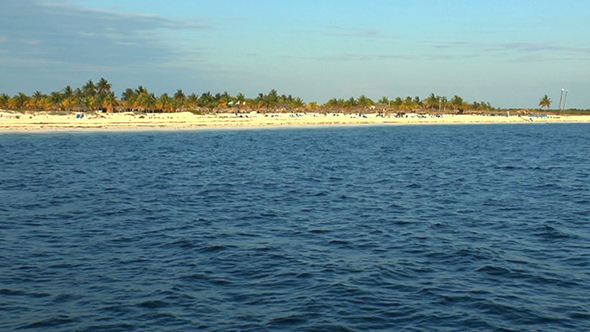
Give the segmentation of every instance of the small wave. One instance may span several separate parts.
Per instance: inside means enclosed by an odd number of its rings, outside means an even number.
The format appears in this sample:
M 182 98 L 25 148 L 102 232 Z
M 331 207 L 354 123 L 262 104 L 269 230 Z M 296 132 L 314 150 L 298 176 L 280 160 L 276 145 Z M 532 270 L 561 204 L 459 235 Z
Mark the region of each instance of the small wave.
M 58 317 L 55 317 L 44 320 L 35 322 L 22 326 L 16 329 L 20 330 L 39 329 L 54 328 L 58 326 L 70 324 L 76 322 L 76 319 Z
M 0 289 L 0 295 L 5 296 L 22 296 L 27 295 L 27 293 L 23 291 L 6 289 Z
M 266 325 L 277 326 L 294 326 L 303 324 L 307 322 L 307 320 L 303 317 L 301 317 L 297 315 L 288 315 L 290 316 L 278 317 L 273 319 Z
M 93 325 L 90 326 L 84 329 L 84 331 L 92 332 L 95 331 L 99 332 L 108 331 L 122 331 L 120 332 L 128 331 L 132 331 L 137 329 L 138 328 L 134 325 L 126 323 L 117 323 L 115 324 Z
M 550 226 L 546 225 L 542 227 L 534 234 L 536 235 L 550 240 L 563 239 L 568 238 L 571 236 L 570 235 L 557 229 L 557 228 Z
M 222 251 L 228 248 L 228 246 L 222 245 L 213 245 L 200 249 L 201 252 L 215 252 Z
M 511 271 L 505 268 L 487 265 L 478 269 L 475 271 L 487 274 L 493 276 L 505 276 L 510 275 Z
M 325 229 L 313 229 L 309 231 L 311 233 L 320 234 L 324 233 L 328 233 L 332 231 Z
M 163 301 L 155 300 L 149 300 L 137 304 L 137 306 L 152 309 L 163 308 L 168 306 L 170 304 L 168 303 Z
M 327 243 L 330 245 L 347 246 L 350 244 L 348 241 L 344 240 L 340 240 L 336 239 L 337 240 L 331 240 Z

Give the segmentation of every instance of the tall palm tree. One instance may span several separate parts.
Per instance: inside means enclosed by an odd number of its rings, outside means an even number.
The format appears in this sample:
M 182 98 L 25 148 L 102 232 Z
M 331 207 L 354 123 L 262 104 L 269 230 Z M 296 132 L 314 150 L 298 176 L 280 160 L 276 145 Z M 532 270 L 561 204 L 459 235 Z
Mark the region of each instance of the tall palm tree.
M 40 107 L 44 110 L 47 111 L 53 110 L 55 106 L 52 102 L 50 97 L 48 96 L 46 96 L 46 97 L 42 99 Z
M 86 104 L 92 111 L 96 110 L 99 106 L 101 106 L 102 101 L 101 100 L 99 97 L 100 96 L 90 96 L 86 98 Z
M 52 91 L 49 97 L 50 102 L 53 104 L 55 109 L 61 108 L 60 107 L 60 106 L 64 98 L 64 96 L 59 92 L 54 91 L 53 93 Z
M 10 96 L 8 94 L 4 93 L 3 93 L 1 94 L 0 95 L 0 108 L 8 107 L 9 102 L 10 100 Z
M 133 101 L 137 96 L 136 92 L 132 89 L 131 88 L 127 88 L 123 93 L 121 97 L 121 100 L 127 102 Z
M 195 93 L 191 93 L 187 98 L 186 103 L 188 107 L 192 109 L 193 108 L 197 107 L 198 103 L 198 97 Z
M 30 97 L 28 96 L 24 93 L 23 92 L 19 92 L 18 94 L 13 97 L 10 101 L 10 106 L 16 109 L 23 109 L 29 107 L 29 103 Z
M 378 100 L 379 105 L 380 104 L 383 104 L 388 105 L 390 101 L 388 97 L 384 96 L 382 98 Z
M 114 107 L 118 105 L 118 101 L 116 96 L 114 92 L 109 92 L 102 98 L 101 105 L 108 113 L 113 112 Z
M 174 99 L 178 101 L 184 101 L 186 100 L 186 96 L 182 89 L 178 89 L 174 95 Z
M 234 99 L 227 91 L 223 91 L 225 92 L 221 95 L 219 102 L 220 100 L 220 103 L 224 103 L 226 104 L 233 100 Z
M 112 86 L 106 79 L 103 78 L 102 77 L 96 85 L 96 89 L 99 95 L 103 95 L 103 96 L 111 92 Z
M 158 99 L 157 104 L 157 106 L 166 112 L 172 112 L 175 108 L 175 100 L 168 95 L 167 93 L 163 93 Z
M 306 106 L 305 102 L 300 97 L 296 97 L 289 101 L 289 105 L 294 108 L 302 108 Z
M 141 93 L 138 97 L 136 101 L 136 103 L 146 111 L 153 111 L 155 108 L 157 104 L 157 100 L 156 96 L 152 93 L 149 93 L 146 89 L 145 91 Z
M 67 85 L 62 91 L 64 96 L 64 98 L 68 98 L 73 97 L 75 92 L 74 91 L 71 86 Z
M 440 97 L 434 95 L 436 94 L 432 93 L 425 99 L 424 100 L 424 106 L 429 109 L 432 109 L 439 108 L 440 105 L 439 100 L 440 102 Z
M 454 95 L 452 99 L 449 102 L 450 106 L 452 106 L 454 110 L 462 110 L 463 108 L 464 101 L 463 100 L 460 96 L 456 95 Z
M 446 112 L 446 108 L 448 105 L 448 98 L 444 96 L 441 96 L 440 99 L 440 103 L 439 110 L 441 106 L 444 112 Z
M 80 89 L 79 87 L 74 90 L 74 95 L 77 99 L 81 100 L 85 98 L 84 93 L 81 88 Z
M 86 98 L 95 96 L 96 94 L 96 87 L 93 81 L 91 80 L 89 80 L 82 88 L 83 93 Z
M 246 101 L 246 98 L 244 94 L 243 93 L 239 93 L 236 95 L 236 99 L 238 103 L 242 103 Z
M 352 108 L 358 106 L 358 104 L 355 98 L 354 97 L 350 97 L 349 99 L 344 102 L 344 107 L 348 108 Z
M 147 92 L 147 88 L 146 90 L 141 84 L 136 90 L 135 88 L 135 93 L 138 95 L 142 94 L 143 92 Z
M 421 108 L 423 107 L 423 103 L 419 96 L 415 96 L 413 99 L 413 101 L 416 105 L 417 108 Z
M 279 103 L 279 98 L 278 93 L 276 89 L 272 89 L 266 97 L 268 104 L 273 105 L 273 106 Z
M 359 97 L 357 101 L 358 106 L 367 107 L 372 106 L 374 103 L 371 99 L 367 97 L 364 94 L 360 96 Z
M 182 109 L 185 107 L 186 103 L 186 96 L 182 89 L 178 89 L 174 95 L 174 98 L 177 110 L 178 109 Z
M 61 102 L 61 107 L 66 111 L 71 111 L 75 106 L 79 105 L 79 102 L 74 96 L 66 98 Z
M 42 108 L 43 100 L 46 96 L 40 91 L 35 91 L 35 93 L 31 96 L 33 108 L 38 109 Z
M 392 103 L 396 109 L 401 109 L 401 108 L 403 104 L 403 99 L 402 101 L 401 97 L 396 97 L 394 101 Z
M 403 101 L 401 108 L 402 109 L 409 111 L 414 111 L 418 106 L 418 104 L 409 96 L 407 96 Z
M 541 108 L 545 108 L 549 109 L 552 103 L 551 99 L 546 95 L 544 95 L 541 99 L 539 103 L 539 105 Z

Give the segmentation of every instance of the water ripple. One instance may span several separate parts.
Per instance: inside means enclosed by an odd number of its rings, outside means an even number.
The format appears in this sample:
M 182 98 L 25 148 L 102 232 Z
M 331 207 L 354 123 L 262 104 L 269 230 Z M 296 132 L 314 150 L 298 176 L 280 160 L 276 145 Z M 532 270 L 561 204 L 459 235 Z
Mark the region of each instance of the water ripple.
M 590 331 L 590 308 L 586 294 L 590 294 L 590 206 L 590 130 L 585 124 L 557 125 L 425 126 L 179 132 L 21 134 L 0 136 L 0 331 L 12 331 L 458 331 Z

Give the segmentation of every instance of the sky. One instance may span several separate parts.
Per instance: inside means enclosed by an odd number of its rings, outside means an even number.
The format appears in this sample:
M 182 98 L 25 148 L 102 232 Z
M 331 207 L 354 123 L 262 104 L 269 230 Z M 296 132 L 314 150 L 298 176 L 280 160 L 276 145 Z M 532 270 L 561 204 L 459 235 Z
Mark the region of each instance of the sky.
M 502 108 L 535 108 L 545 93 L 553 100 L 552 108 L 557 108 L 562 89 L 568 89 L 567 108 L 590 109 L 590 0 L 458 0 L 454 1 L 346 0 L 164 0 L 0 0 L 0 91 L 8 94 L 59 91 L 67 85 L 79 87 L 91 79 L 95 82 L 104 76 L 119 95 L 128 87 L 136 88 L 140 85 L 157 94 L 183 89 L 187 93 L 219 92 L 242 93 L 251 98 L 275 88 L 281 94 L 289 94 L 322 104 L 332 98 L 349 98 L 364 94 L 373 99 L 413 96 L 427 97 L 430 93 L 450 97 L 457 94 L 467 101 L 485 101 Z

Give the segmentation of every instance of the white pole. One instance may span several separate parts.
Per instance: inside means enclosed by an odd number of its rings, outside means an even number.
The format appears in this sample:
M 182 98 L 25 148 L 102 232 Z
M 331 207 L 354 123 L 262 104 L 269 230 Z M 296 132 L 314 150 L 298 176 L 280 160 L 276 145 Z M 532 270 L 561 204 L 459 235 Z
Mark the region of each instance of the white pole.
M 561 89 L 561 93 L 559 103 L 559 108 L 557 109 L 561 110 L 562 104 L 562 100 L 564 92 L 564 89 Z
M 565 107 L 567 99 L 568 92 L 567 88 L 565 91 L 565 95 L 563 105 L 563 112 L 565 116 Z

